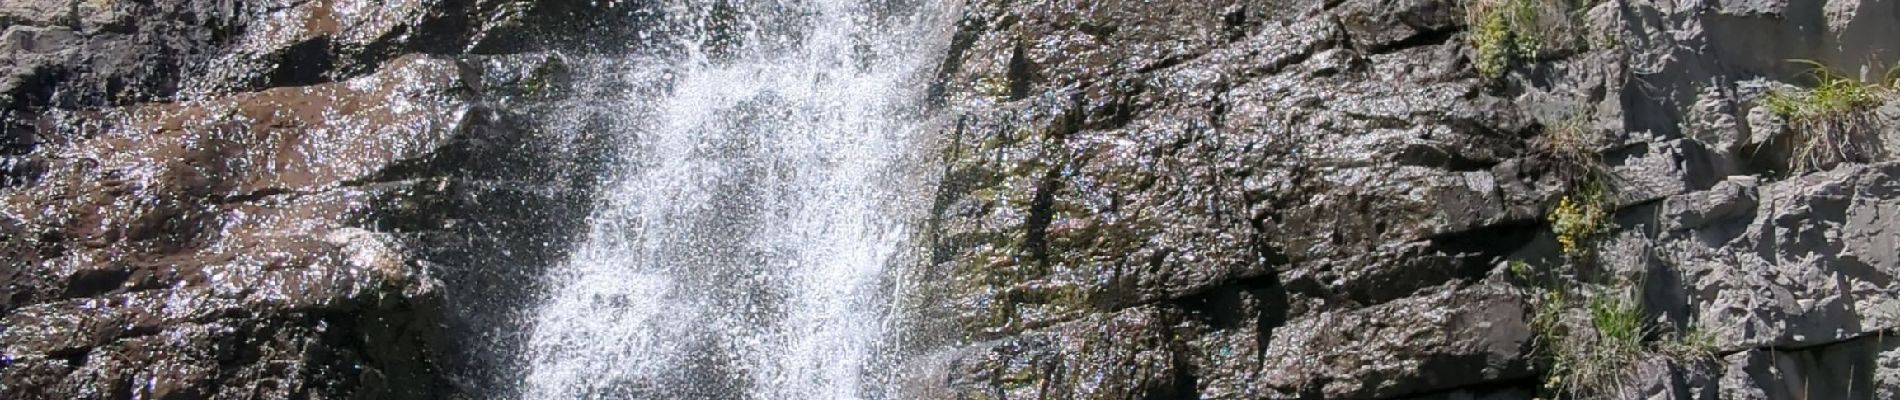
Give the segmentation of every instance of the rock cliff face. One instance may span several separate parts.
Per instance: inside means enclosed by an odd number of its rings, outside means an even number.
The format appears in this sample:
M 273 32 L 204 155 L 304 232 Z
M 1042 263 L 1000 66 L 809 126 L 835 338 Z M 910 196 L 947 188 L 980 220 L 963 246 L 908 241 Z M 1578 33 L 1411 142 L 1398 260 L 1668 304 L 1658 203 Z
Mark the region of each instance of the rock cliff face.
M 506 362 L 513 308 L 532 293 L 536 267 L 555 255 L 587 202 L 591 152 L 601 146 L 545 120 L 568 68 L 555 53 L 566 30 L 619 19 L 620 11 L 573 4 L 512 2 L 322 0 L 291 2 L 174 1 L 139 2 L 50 0 L 0 3 L 0 231 L 0 398 L 484 398 L 513 372 L 481 365 Z
M 955 300 L 930 309 L 962 346 L 919 361 L 947 371 L 920 383 L 919 396 L 968 399 L 1517 398 L 1559 394 L 1584 397 L 1714 399 L 1888 398 L 1900 392 L 1900 341 L 1882 340 L 1900 326 L 1896 255 L 1896 111 L 1892 95 L 1895 1 L 1544 2 L 1540 1 L 977 1 L 971 2 L 942 72 L 946 176 L 935 207 L 932 278 L 950 283 L 929 296 Z M 1875 93 L 1825 115 L 1788 112 L 1785 100 L 1820 102 L 1828 81 Z M 1618 337 L 1607 310 L 1621 310 L 1638 324 Z M 1787 60 L 1812 60 L 1839 75 L 1814 74 L 1814 65 Z M 1578 208 L 1603 210 L 1579 226 Z
M 1896 398 L 1900 389 L 1900 315 L 1900 109 L 1889 68 L 1900 64 L 1900 2 L 1888 0 L 1754 1 L 1335 0 L 1305 1 L 968 0 L 932 91 L 940 113 L 944 178 L 925 227 L 929 258 L 915 302 L 920 338 L 904 397 L 974 399 L 1526 399 L 1541 395 L 1665 399 Z M 10 0 L 0 4 L 0 398 L 504 398 L 516 311 L 589 204 L 599 141 L 559 104 L 586 91 L 561 83 L 587 53 L 621 54 L 644 43 L 627 33 L 654 16 L 635 2 L 462 0 L 152 1 Z

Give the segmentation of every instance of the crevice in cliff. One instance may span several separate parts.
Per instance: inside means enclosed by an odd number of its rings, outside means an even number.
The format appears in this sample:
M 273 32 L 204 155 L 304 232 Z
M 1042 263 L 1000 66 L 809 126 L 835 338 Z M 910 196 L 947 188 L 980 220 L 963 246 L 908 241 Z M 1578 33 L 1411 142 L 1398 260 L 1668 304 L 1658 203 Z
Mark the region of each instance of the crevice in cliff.
M 1451 42 L 1457 34 L 1466 31 L 1460 26 L 1453 26 L 1445 28 L 1435 29 L 1419 28 L 1419 32 L 1398 41 L 1367 49 L 1369 54 L 1379 55 L 1395 53 L 1421 47 L 1442 46 Z
M 1534 376 L 1481 382 L 1472 384 L 1383 397 L 1374 400 L 1409 399 L 1432 398 L 1439 396 L 1452 399 L 1467 398 L 1480 398 L 1487 399 L 1496 397 L 1513 398 L 1510 394 L 1529 395 L 1536 393 L 1543 384 L 1540 377 Z
M 1499 165 L 1502 161 L 1493 158 L 1467 156 L 1459 152 L 1450 151 L 1443 148 L 1422 144 L 1407 145 L 1393 155 L 1393 160 L 1401 165 L 1425 167 L 1454 172 L 1467 172 L 1488 171 Z
M 1005 75 L 1008 86 L 1007 100 L 1016 101 L 1025 99 L 1029 96 L 1034 85 L 1036 67 L 1026 54 L 1028 43 L 1018 41 L 1012 48 Z
M 1715 353 L 1718 357 L 1759 350 L 1763 351 L 1792 352 L 1810 351 L 1872 338 L 1879 338 L 1894 337 L 1900 341 L 1900 326 L 1868 330 L 1864 330 L 1855 335 L 1830 341 L 1796 346 L 1785 346 L 1777 345 L 1773 346 L 1753 347 L 1736 350 L 1719 351 Z
M 964 18 L 957 25 L 956 31 L 953 35 L 943 60 L 939 66 L 934 79 L 931 79 L 927 89 L 925 102 L 935 108 L 947 106 L 948 84 L 952 78 L 960 72 L 966 53 L 975 45 L 980 33 L 986 26 L 979 18 Z
M 1275 58 L 1259 66 L 1241 70 L 1230 87 L 1242 86 L 1264 77 L 1280 74 L 1290 67 L 1304 63 L 1320 52 L 1328 49 L 1337 48 L 1344 39 L 1335 38 L 1327 40 L 1318 40 L 1281 57 Z
M 240 193 L 212 197 L 211 203 L 224 205 L 254 203 L 275 198 L 291 199 L 321 192 L 313 191 L 301 191 L 284 188 L 271 187 Z
M 1049 246 L 1047 242 L 1048 230 L 1054 216 L 1055 192 L 1061 190 L 1060 167 L 1049 170 L 1041 177 L 1024 223 L 1025 229 L 1025 238 L 1021 246 L 1028 251 L 1041 272 L 1047 272 L 1051 263 Z

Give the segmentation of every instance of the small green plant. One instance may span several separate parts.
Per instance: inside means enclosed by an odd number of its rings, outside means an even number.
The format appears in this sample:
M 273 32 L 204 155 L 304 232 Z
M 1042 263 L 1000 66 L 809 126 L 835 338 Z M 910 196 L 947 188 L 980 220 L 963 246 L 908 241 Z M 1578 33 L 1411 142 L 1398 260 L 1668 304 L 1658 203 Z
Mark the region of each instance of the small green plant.
M 1529 264 L 1521 260 L 1512 260 L 1508 262 L 1507 271 L 1513 279 L 1520 281 L 1530 281 L 1535 278 L 1534 272 Z
M 1794 135 L 1789 172 L 1801 172 L 1820 168 L 1828 164 L 1849 160 L 1856 154 L 1855 142 L 1849 135 L 1862 134 L 1871 128 L 1866 113 L 1878 105 L 1896 77 L 1893 69 L 1878 84 L 1870 84 L 1846 77 L 1817 62 L 1809 60 L 1794 60 L 1812 66 L 1809 73 L 1816 85 L 1806 89 L 1778 90 L 1768 93 L 1762 104 L 1771 112 L 1787 121 Z
M 1611 49 L 1621 47 L 1623 43 L 1623 36 L 1618 31 L 1612 30 L 1605 30 L 1595 36 L 1592 45 L 1598 49 Z
M 1572 116 L 1546 127 L 1535 143 L 1534 148 L 1539 157 L 1548 162 L 1552 173 L 1567 187 L 1568 192 L 1548 214 L 1547 218 L 1564 254 L 1573 258 L 1585 256 L 1593 240 L 1615 229 L 1609 218 L 1613 209 L 1610 183 L 1614 181 L 1612 173 L 1604 163 L 1598 149 L 1606 138 L 1589 127 L 1590 115 L 1586 113 Z
M 1566 292 L 1562 288 L 1543 291 L 1543 295 L 1534 302 L 1536 306 L 1529 324 L 1539 340 L 1540 351 L 1549 350 L 1553 341 L 1565 336 L 1564 317 L 1571 308 L 1567 300 Z
M 1601 295 L 1593 298 L 1590 305 L 1592 325 L 1606 346 L 1613 346 L 1619 349 L 1632 350 L 1640 349 L 1644 334 L 1642 310 L 1636 301 L 1617 295 Z
M 1477 53 L 1476 67 L 1481 77 L 1488 79 L 1498 79 L 1511 64 L 1514 50 L 1509 46 L 1513 34 L 1510 28 L 1510 23 L 1504 13 L 1494 10 L 1472 11 L 1474 16 L 1472 38 L 1472 45 Z M 1474 2 L 1473 10 L 1481 10 L 1474 5 L 1487 2 Z
M 1678 360 L 1706 360 L 1716 358 L 1718 351 L 1718 346 L 1714 335 L 1696 325 L 1692 324 L 1682 331 L 1674 332 L 1667 337 L 1657 346 L 1660 352 Z
M 1560 199 L 1559 203 L 1548 215 L 1554 233 L 1564 254 L 1573 258 L 1582 258 L 1588 255 L 1594 241 L 1614 228 L 1614 224 L 1610 220 L 1610 201 L 1605 189 L 1601 189 L 1602 184 L 1587 184 L 1582 189 Z
M 541 95 L 546 94 L 556 89 L 558 79 L 568 68 L 564 61 L 558 57 L 549 57 L 545 62 L 531 70 L 519 81 L 523 93 L 530 95 Z
M 1563 181 L 1573 186 L 1581 186 L 1591 183 L 1607 180 L 1609 173 L 1598 150 L 1608 137 L 1590 127 L 1591 113 L 1579 113 L 1545 128 L 1542 135 L 1537 138 L 1535 148 L 1540 155 L 1552 162 L 1555 171 Z
M 1482 78 L 1489 79 L 1499 79 L 1517 60 L 1535 58 L 1539 48 L 1536 39 L 1530 36 L 1527 29 L 1535 25 L 1536 19 L 1531 7 L 1531 0 L 1472 0 L 1467 5 L 1467 24 L 1472 27 L 1471 44 L 1477 53 L 1477 68 Z
M 1589 2 L 1576 3 L 1557 0 L 1469 0 L 1466 5 L 1466 23 L 1472 30 L 1468 37 L 1477 54 L 1476 67 L 1481 77 L 1493 80 L 1499 78 L 1517 62 L 1537 59 L 1543 50 L 1564 41 L 1575 40 L 1577 36 L 1570 10 L 1589 7 Z
M 1541 339 L 1540 351 L 1548 360 L 1550 365 L 1544 384 L 1545 390 L 1557 395 L 1572 398 L 1609 398 L 1611 390 L 1620 386 L 1635 364 L 1645 353 L 1643 341 L 1647 333 L 1640 304 L 1620 294 L 1608 292 L 1598 294 L 1587 300 L 1588 324 L 1580 325 L 1563 318 L 1574 305 L 1563 296 L 1549 297 L 1532 322 Z

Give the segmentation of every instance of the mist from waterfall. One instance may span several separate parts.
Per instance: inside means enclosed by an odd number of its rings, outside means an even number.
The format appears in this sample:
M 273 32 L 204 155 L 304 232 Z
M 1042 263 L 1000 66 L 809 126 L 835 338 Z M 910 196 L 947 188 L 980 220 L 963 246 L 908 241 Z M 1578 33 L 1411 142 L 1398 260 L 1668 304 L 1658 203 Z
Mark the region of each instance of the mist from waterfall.
M 738 0 L 721 2 L 677 1 L 654 9 L 665 17 L 643 38 L 660 44 L 655 49 L 592 72 L 578 85 L 610 89 L 575 104 L 611 116 L 616 151 L 584 239 L 546 276 L 547 297 L 529 313 L 531 332 L 523 351 L 531 364 L 517 395 L 529 399 L 884 399 L 881 383 L 895 367 L 887 353 L 894 339 L 896 276 L 923 193 L 920 184 L 924 87 L 948 36 L 950 6 L 903 0 Z

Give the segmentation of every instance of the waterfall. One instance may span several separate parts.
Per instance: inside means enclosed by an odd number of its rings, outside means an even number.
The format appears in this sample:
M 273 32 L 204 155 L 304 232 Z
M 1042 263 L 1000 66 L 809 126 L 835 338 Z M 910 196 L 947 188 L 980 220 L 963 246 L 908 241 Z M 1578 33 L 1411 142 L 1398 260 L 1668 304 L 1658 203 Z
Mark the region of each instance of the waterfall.
M 653 10 L 666 16 L 641 39 L 659 43 L 647 54 L 626 57 L 613 68 L 592 73 L 582 85 L 619 91 L 586 99 L 586 107 L 612 115 L 617 150 L 585 236 L 546 277 L 547 294 L 523 322 L 532 327 L 522 355 L 530 363 L 518 395 L 528 399 L 880 399 L 879 375 L 896 369 L 885 355 L 892 339 L 895 265 L 908 242 L 921 184 L 923 88 L 948 37 L 950 5 L 901 0 L 732 0 L 715 2 L 674 0 Z

